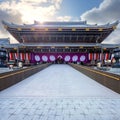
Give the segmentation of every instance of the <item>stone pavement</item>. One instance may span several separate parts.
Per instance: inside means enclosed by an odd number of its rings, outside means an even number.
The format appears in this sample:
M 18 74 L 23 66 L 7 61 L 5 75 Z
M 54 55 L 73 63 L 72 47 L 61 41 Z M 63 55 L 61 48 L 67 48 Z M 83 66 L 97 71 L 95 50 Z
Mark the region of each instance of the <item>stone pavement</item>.
M 67 98 L 60 98 L 34 97 L 35 98 L 29 97 L 23 98 L 1 98 L 0 101 L 0 120 L 120 120 L 120 99 L 118 98 L 111 99 L 107 98 L 81 97 L 71 98 L 73 97 Z
M 120 120 L 120 95 L 105 87 L 84 75 L 71 67 L 67 65 L 53 65 L 49 67 L 17 84 L 5 90 L 1 91 L 0 92 L 0 120 Z

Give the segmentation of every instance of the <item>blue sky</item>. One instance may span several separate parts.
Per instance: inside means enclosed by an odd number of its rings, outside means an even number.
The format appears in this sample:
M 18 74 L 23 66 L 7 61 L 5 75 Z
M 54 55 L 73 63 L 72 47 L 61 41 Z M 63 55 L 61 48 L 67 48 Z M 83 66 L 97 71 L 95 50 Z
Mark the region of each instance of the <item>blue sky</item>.
M 58 15 L 62 15 L 65 16 L 63 15 L 72 16 L 74 18 L 79 18 L 81 14 L 82 14 L 87 11 L 93 8 L 94 7 L 98 7 L 103 0 L 63 0 L 62 5 L 61 3 L 61 8 L 58 12 Z
M 34 21 L 35 20 L 42 22 L 47 21 L 73 21 L 77 20 L 77 21 L 81 19 L 82 21 L 86 20 L 88 24 L 104 24 L 111 23 L 117 20 L 120 20 L 120 0 L 0 0 L 0 21 L 2 21 L 2 20 L 18 24 L 24 24 L 22 23 L 28 24 L 32 24 Z M 117 30 L 116 30 L 103 42 L 108 43 L 119 43 L 120 45 L 120 25 L 118 25 Z M 12 36 L 5 30 L 1 22 L 0 24 L 0 37 L 10 37 L 11 39 L 11 43 L 16 42 Z

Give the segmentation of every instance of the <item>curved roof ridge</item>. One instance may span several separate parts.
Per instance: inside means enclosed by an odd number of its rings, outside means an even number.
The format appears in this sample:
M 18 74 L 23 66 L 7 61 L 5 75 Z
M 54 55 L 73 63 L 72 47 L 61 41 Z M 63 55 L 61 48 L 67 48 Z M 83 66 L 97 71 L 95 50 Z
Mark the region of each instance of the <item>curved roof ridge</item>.
M 59 21 L 53 22 L 54 21 L 50 22 L 45 22 L 41 23 L 36 21 L 34 21 L 34 24 L 23 24 L 21 25 L 7 22 L 3 20 L 2 19 L 2 24 L 7 26 L 14 27 L 33 27 L 37 26 L 35 27 L 39 26 L 44 27 L 42 26 L 49 27 L 53 27 L 51 26 L 60 27 L 108 27 L 117 26 L 120 22 L 119 20 L 116 21 L 112 23 L 109 23 L 101 25 L 93 24 L 95 25 L 91 24 L 87 24 L 87 22 L 85 21 L 75 21 L 63 22 Z

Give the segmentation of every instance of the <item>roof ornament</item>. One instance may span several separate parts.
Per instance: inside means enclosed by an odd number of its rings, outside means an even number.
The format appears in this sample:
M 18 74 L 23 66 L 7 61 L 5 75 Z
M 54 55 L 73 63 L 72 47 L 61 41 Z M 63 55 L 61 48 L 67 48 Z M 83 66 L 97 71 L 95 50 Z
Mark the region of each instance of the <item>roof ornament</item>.
M 40 24 L 38 21 L 34 20 L 34 24 L 36 25 Z
M 116 21 L 111 24 L 113 26 L 117 26 L 120 22 L 119 20 Z

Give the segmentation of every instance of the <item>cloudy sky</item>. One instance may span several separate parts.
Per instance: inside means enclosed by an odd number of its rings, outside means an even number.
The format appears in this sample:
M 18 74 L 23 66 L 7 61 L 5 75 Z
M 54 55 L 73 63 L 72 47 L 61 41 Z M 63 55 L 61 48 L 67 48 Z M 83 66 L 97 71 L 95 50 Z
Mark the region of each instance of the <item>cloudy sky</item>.
M 111 23 L 117 20 L 120 20 L 120 0 L 0 0 L 0 38 L 3 38 L 10 37 L 11 41 L 11 43 L 15 43 L 16 42 L 6 30 L 4 29 L 2 24 L 1 23 L 2 19 L 3 20 L 10 22 L 19 24 L 28 23 L 32 24 L 34 21 L 35 20 L 42 22 L 45 21 L 69 21 L 88 20 L 86 21 L 90 24 L 102 24 Z M 116 30 L 103 42 L 106 43 L 119 43 L 120 45 L 120 25 L 118 25 L 117 30 Z

